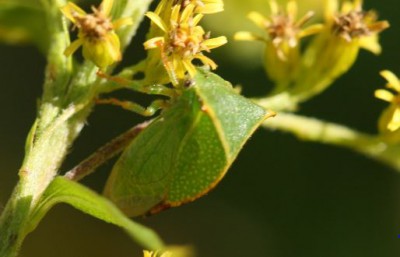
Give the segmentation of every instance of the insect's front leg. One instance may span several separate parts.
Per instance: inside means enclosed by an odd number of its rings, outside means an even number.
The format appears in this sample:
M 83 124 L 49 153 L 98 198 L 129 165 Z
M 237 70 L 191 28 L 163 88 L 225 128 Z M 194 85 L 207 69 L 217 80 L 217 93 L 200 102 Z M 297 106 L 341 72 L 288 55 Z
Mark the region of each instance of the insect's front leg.
M 139 114 L 148 117 L 153 116 L 158 110 L 162 109 L 167 106 L 167 101 L 165 100 L 161 100 L 159 99 L 152 102 L 148 107 L 144 107 L 136 103 L 129 101 L 124 101 L 114 98 L 106 98 L 102 99 L 96 99 L 96 103 L 99 104 L 110 104 L 122 107 L 122 108 Z

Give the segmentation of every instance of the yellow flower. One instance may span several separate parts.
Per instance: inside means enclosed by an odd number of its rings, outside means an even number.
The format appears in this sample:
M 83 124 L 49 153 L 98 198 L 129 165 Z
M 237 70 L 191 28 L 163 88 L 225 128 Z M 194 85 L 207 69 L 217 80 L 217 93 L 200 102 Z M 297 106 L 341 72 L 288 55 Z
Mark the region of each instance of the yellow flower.
M 394 94 L 388 90 L 383 89 L 379 89 L 375 91 L 375 97 L 390 103 L 390 105 L 383 113 L 380 119 L 379 124 L 379 129 L 382 133 L 387 131 L 394 132 L 400 128 L 400 82 L 396 75 L 391 72 L 387 70 L 385 70 L 380 73 L 387 81 L 386 87 L 397 92 Z
M 261 36 L 248 32 L 239 32 L 235 34 L 235 40 L 259 40 L 267 42 L 267 47 L 272 47 L 275 49 L 276 53 L 281 60 L 287 60 L 290 55 L 290 50 L 298 46 L 299 40 L 302 38 L 319 32 L 322 28 L 322 24 L 315 24 L 303 29 L 304 24 L 310 20 L 315 13 L 311 11 L 307 12 L 304 16 L 297 20 L 298 10 L 297 2 L 294 0 L 288 2 L 285 9 L 279 6 L 275 0 L 270 0 L 269 3 L 271 12 L 269 16 L 265 17 L 257 12 L 253 12 L 249 13 L 248 18 L 252 21 L 259 27 L 265 30 L 268 36 Z
M 343 1 L 340 10 L 338 0 L 327 0 L 326 4 L 325 17 L 330 27 L 333 34 L 342 38 L 347 42 L 357 41 L 356 43 L 362 48 L 366 49 L 376 54 L 381 53 L 381 47 L 378 41 L 378 33 L 389 27 L 389 23 L 386 21 L 377 21 L 377 16 L 375 12 L 371 11 L 364 11 L 362 8 L 363 0 Z
M 155 252 L 145 250 L 143 251 L 144 257 L 156 257 L 159 255 L 157 254 L 159 253 Z M 166 252 L 162 254 L 158 257 L 172 257 L 172 253 L 170 252 Z
M 130 18 L 123 18 L 113 22 L 109 16 L 111 10 L 113 5 L 113 0 L 103 0 L 98 8 L 92 7 L 93 13 L 88 14 L 72 2 L 68 2 L 61 10 L 66 17 L 78 28 L 78 37 L 64 52 L 65 56 L 70 56 L 72 54 L 81 46 L 83 47 L 83 56 L 94 63 L 97 67 L 104 68 L 116 62 L 121 60 L 120 41 L 118 36 L 116 35 L 115 30 L 125 25 L 131 24 L 132 22 Z
M 274 81 L 277 85 L 275 92 L 281 91 L 287 88 L 298 76 L 299 65 L 301 54 L 300 40 L 304 37 L 317 33 L 324 27 L 320 24 L 314 24 L 307 27 L 303 28 L 306 23 L 313 17 L 314 11 L 310 11 L 298 20 L 298 8 L 297 1 L 293 0 L 288 1 L 285 7 L 279 6 L 275 0 L 269 0 L 270 10 L 270 14 L 266 17 L 257 12 L 252 12 L 248 14 L 248 18 L 265 31 L 266 35 L 261 36 L 250 32 L 241 31 L 236 33 L 234 37 L 237 40 L 258 40 L 265 43 L 264 62 L 264 68 L 269 78 Z
M 197 6 L 190 4 L 182 8 L 182 5 L 178 4 L 173 6 L 172 10 L 162 10 L 167 12 L 170 11 L 170 15 L 160 15 L 154 12 L 147 12 L 146 15 L 158 29 L 152 34 L 153 38 L 148 40 L 143 44 L 146 50 L 159 48 L 161 52 L 161 60 L 169 76 L 170 81 L 176 86 L 179 80 L 183 79 L 187 71 L 190 77 L 194 76 L 196 72 L 195 66 L 191 63 L 195 59 L 199 59 L 202 63 L 211 67 L 211 69 L 216 69 L 217 65 L 209 58 L 202 54 L 203 51 L 209 52 L 212 49 L 221 46 L 228 41 L 225 36 L 209 39 L 209 33 L 206 33 L 202 27 L 198 25 L 204 14 L 196 14 L 194 11 Z M 166 20 L 160 17 L 167 17 L 171 17 Z
M 299 72 L 299 79 L 296 86 L 296 91 L 299 95 L 299 99 L 303 101 L 322 92 L 331 85 L 340 76 L 349 70 L 355 62 L 358 56 L 360 49 L 364 48 L 378 55 L 381 50 L 378 40 L 378 33 L 389 26 L 388 22 L 384 21 L 378 21 L 374 12 L 362 10 L 362 0 L 347 1 L 343 1 L 339 7 L 339 0 L 325 0 L 325 20 L 326 26 L 322 32 L 315 36 L 306 49 L 302 57 L 302 68 Z

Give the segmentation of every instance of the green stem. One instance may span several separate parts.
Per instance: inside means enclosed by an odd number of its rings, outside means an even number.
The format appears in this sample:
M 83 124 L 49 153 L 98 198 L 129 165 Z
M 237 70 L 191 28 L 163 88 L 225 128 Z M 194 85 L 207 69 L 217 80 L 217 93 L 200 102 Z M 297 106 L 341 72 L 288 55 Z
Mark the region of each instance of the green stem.
M 30 204 L 30 198 L 23 199 L 16 197 L 20 188 L 16 187 L 15 191 L 12 198 L 8 203 L 0 218 L 0 256 L 5 257 L 12 257 L 16 256 L 21 246 L 23 240 L 26 234 L 24 230 L 25 226 L 23 225 L 27 222 L 27 218 L 29 214 Z
M 287 92 L 283 92 L 275 95 L 257 99 L 253 99 L 257 104 L 265 108 L 265 109 L 269 109 L 275 111 L 275 112 L 284 111 L 293 111 L 297 110 L 298 106 L 298 102 L 296 98 L 288 93 Z
M 335 145 L 351 149 L 388 165 L 399 171 L 400 171 L 400 160 L 397 155 L 400 151 L 400 146 L 397 144 L 391 144 L 385 141 L 380 137 L 356 131 L 345 126 L 333 123 L 327 122 L 312 118 L 301 116 L 295 114 L 279 113 L 275 118 L 269 119 L 261 125 L 265 128 L 289 132 L 304 140 Z
M 23 240 L 28 233 L 33 229 L 34 225 L 29 223 L 30 215 L 40 197 L 55 175 L 72 141 L 69 135 L 71 125 L 67 121 L 75 112 L 69 108 L 64 113 L 61 98 L 57 97 L 65 92 L 68 82 L 71 76 L 71 59 L 63 57 L 62 52 L 69 43 L 69 39 L 66 27 L 60 17 L 59 11 L 58 7 L 66 2 L 62 0 L 49 2 L 44 0 L 42 2 L 47 14 L 49 34 L 52 42 L 48 55 L 48 64 L 46 70 L 46 76 L 42 100 L 42 104 L 39 111 L 39 116 L 28 138 L 26 148 L 26 156 L 19 174 L 20 180 L 14 191 L 3 212 L 0 219 L 0 257 L 12 257 L 16 256 Z

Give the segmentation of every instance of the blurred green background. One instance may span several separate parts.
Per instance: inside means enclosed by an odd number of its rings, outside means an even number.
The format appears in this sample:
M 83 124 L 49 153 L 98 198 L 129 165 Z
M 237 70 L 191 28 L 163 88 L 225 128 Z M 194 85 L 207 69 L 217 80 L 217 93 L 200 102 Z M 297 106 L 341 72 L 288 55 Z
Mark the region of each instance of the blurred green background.
M 179 208 L 172 209 L 155 216 L 137 220 L 155 229 L 169 244 L 190 244 L 195 246 L 200 257 L 246 257 L 250 256 L 271 257 L 393 257 L 400 256 L 400 174 L 385 166 L 345 149 L 300 141 L 291 135 L 259 129 L 247 144 L 221 184 L 208 195 L 197 201 Z M 366 0 L 365 7 L 379 10 L 380 18 L 389 20 L 392 27 L 382 34 L 381 41 L 384 51 L 378 58 L 367 52 L 362 52 L 355 66 L 323 94 L 302 106 L 300 113 L 348 125 L 359 130 L 374 133 L 376 129 L 376 120 L 386 103 L 373 98 L 373 91 L 386 83 L 377 73 L 383 69 L 390 69 L 400 76 L 400 3 L 395 0 L 376 1 Z M 17 172 L 22 160 L 24 141 L 35 116 L 37 100 L 40 95 L 45 59 L 34 46 L 11 46 L 1 44 L 0 49 L 0 77 L 1 81 L 0 118 L 0 209 L 4 206 L 17 180 Z M 130 240 L 120 229 L 83 214 L 66 205 L 59 205 L 50 212 L 23 245 L 21 257 L 82 257 L 86 256 L 107 257 L 111 256 L 126 257 L 141 256 L 141 248 Z M 244 95 L 253 96 L 265 93 L 271 88 L 261 65 L 261 49 L 257 43 L 234 42 L 223 49 L 215 51 L 214 57 L 219 65 L 218 74 L 235 84 L 242 84 Z M 70 168 L 101 145 L 140 120 L 137 115 L 109 106 L 99 106 L 91 116 L 85 129 L 72 149 L 63 170 Z M 251 9 L 266 11 L 267 1 L 256 0 L 244 1 L 226 0 L 226 13 L 210 17 L 208 24 L 214 36 L 225 34 L 230 38 L 234 30 L 248 29 L 252 25 L 242 17 Z M 111 166 L 111 162 L 98 172 L 84 180 L 85 184 L 100 192 Z M 125 63 L 131 63 L 140 56 L 143 31 L 124 58 Z M 300 1 L 318 7 L 321 1 Z

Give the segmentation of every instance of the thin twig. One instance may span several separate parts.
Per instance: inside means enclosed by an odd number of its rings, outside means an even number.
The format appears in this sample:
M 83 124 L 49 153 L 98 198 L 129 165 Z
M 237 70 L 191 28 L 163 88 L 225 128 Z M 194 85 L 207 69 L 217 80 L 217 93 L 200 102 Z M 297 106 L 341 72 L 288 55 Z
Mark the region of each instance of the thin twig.
M 273 119 L 269 119 L 261 125 L 265 128 L 289 132 L 304 140 L 317 142 L 339 146 L 351 149 L 364 155 L 368 156 L 392 167 L 398 171 L 400 171 L 400 160 L 398 157 L 400 150 L 400 146 L 397 144 L 392 144 L 386 141 L 382 138 L 376 135 L 371 135 L 357 131 L 342 125 L 294 114 L 286 113 L 280 113 Z
M 150 120 L 137 125 L 122 134 L 98 149 L 98 150 L 69 171 L 63 176 L 71 180 L 78 181 L 95 171 L 96 167 L 97 168 L 116 155 L 122 151 L 134 138 L 152 122 L 152 120 Z

